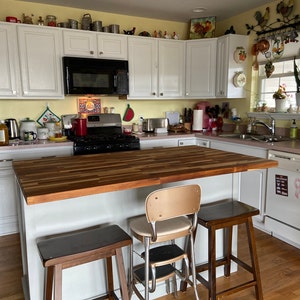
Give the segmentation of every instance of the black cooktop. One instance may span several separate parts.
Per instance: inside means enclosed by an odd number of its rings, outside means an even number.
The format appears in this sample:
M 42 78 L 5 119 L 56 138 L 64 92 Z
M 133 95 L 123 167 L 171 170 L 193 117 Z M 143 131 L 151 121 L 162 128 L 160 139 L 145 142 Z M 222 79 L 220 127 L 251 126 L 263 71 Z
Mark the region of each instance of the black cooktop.
M 134 150 L 140 150 L 140 141 L 138 137 L 131 135 L 122 134 L 116 133 L 117 134 L 88 135 L 83 137 L 75 136 L 72 138 L 74 145 L 74 155 L 91 154 L 112 152 Z

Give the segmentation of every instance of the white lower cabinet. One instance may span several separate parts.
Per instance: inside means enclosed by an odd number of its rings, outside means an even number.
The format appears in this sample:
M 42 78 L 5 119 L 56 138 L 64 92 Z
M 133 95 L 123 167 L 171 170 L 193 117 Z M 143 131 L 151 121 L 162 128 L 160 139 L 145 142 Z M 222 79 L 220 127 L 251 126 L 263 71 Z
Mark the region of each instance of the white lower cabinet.
M 0 202 L 0 235 L 4 235 L 13 233 L 18 232 L 17 211 L 16 201 L 17 197 L 17 188 L 15 180 L 14 172 L 12 168 L 12 160 L 2 160 L 0 163 L 0 195 L 1 193 Z
M 160 148 L 171 147 L 177 147 L 178 145 L 178 139 L 174 138 L 169 138 L 171 139 L 159 139 L 145 140 L 141 140 L 140 142 L 141 150 L 150 149 Z
M 206 139 L 204 139 L 193 137 L 195 138 L 189 138 L 179 139 L 178 142 L 178 146 L 185 146 L 196 145 L 201 147 L 210 148 L 210 141 Z
M 255 170 L 236 174 L 235 178 L 239 183 L 238 185 L 240 188 L 236 195 L 238 200 L 260 209 L 260 214 L 254 217 L 254 225 L 259 228 L 264 229 L 264 218 L 266 195 L 266 191 L 267 169 L 262 169 L 260 170 Z M 267 158 L 267 150 L 263 148 L 255 147 L 233 143 L 223 142 L 212 140 L 211 143 L 211 148 L 231 152 L 247 155 L 263 158 Z
M 18 224 L 17 204 L 16 202 L 18 198 L 17 191 L 17 187 L 14 173 L 12 164 L 14 160 L 19 160 L 40 158 L 50 156 L 69 156 L 73 154 L 73 148 L 71 142 L 69 146 L 62 146 L 42 148 L 34 148 L 22 150 L 9 150 L 5 151 L 0 150 L 0 221 L 0 236 L 15 233 L 19 231 Z

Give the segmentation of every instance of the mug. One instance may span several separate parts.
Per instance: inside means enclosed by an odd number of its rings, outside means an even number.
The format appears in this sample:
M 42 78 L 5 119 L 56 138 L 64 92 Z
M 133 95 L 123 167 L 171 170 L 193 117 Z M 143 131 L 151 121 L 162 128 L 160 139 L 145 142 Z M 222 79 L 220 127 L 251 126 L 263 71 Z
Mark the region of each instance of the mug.
M 36 140 L 37 136 L 37 134 L 35 132 L 31 131 L 25 131 L 24 134 L 24 140 L 27 141 L 31 141 Z
M 49 129 L 45 127 L 41 127 L 37 129 L 37 137 L 39 140 L 43 140 L 48 139 L 49 135 L 48 136 Z

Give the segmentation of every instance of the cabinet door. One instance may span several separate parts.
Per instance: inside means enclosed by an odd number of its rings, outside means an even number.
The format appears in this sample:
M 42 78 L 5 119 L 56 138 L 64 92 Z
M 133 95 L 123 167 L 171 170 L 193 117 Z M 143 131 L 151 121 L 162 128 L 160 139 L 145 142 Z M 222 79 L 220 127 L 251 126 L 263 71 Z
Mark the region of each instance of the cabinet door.
M 264 205 L 265 205 L 266 181 L 266 170 L 255 170 L 253 171 L 244 172 L 240 173 L 240 201 L 257 208 L 260 210 L 260 214 L 254 218 L 262 221 L 263 219 L 265 209 Z
M 184 94 L 184 80 L 185 58 L 184 59 L 185 51 L 185 45 L 183 41 L 165 40 L 160 40 L 159 43 L 159 51 L 158 49 L 159 57 L 159 97 L 169 98 L 170 97 L 182 97 Z
M 245 90 L 245 86 L 240 87 L 234 85 L 234 76 L 239 72 L 246 73 L 247 69 L 247 61 L 235 61 L 234 57 L 235 51 L 239 48 L 244 48 L 246 52 L 248 48 L 248 36 L 232 34 L 230 34 L 222 37 L 218 38 L 217 49 L 217 64 L 218 68 L 217 73 L 217 80 L 216 95 L 217 97 L 236 98 L 244 98 L 246 95 Z
M 216 65 L 216 55 L 217 39 L 208 39 L 206 40 L 195 40 L 186 42 L 186 96 L 191 97 L 215 97 Z
M 66 56 L 70 55 L 70 56 L 93 57 L 97 57 L 97 56 L 96 33 L 90 32 L 86 32 L 84 31 L 82 32 L 74 30 L 63 30 L 63 43 L 64 55 Z
M 142 98 L 153 99 L 157 98 L 158 82 L 157 59 L 158 61 L 157 44 L 157 40 L 149 38 L 128 37 L 128 50 L 129 58 L 128 56 L 129 68 L 129 98 Z
M 13 98 L 17 96 L 18 92 L 18 84 L 17 86 L 18 78 L 18 67 L 19 59 L 18 61 L 17 43 L 16 26 L 9 24 L 0 24 L 0 41 L 1 39 L 0 48 L 0 67 L 1 71 L 0 82 L 0 98 Z
M 18 30 L 19 52 L 20 58 L 21 76 L 23 92 L 23 97 L 56 98 L 63 98 L 61 67 L 62 46 L 61 30 L 54 28 L 49 28 L 33 26 L 19 26 Z
M 98 52 L 97 56 L 100 58 L 105 58 L 128 60 L 127 49 L 127 36 L 123 35 L 113 34 L 108 34 L 102 33 L 104 34 L 98 34 L 97 37 Z
M 219 97 L 226 97 L 227 95 L 228 72 L 228 61 L 227 56 L 229 55 L 228 52 L 228 39 L 225 38 L 227 37 L 220 37 L 217 42 L 217 61 L 218 71 L 216 75 L 216 96 Z
M 17 207 L 16 209 L 17 190 L 16 183 L 14 173 L 12 166 L 12 161 L 7 160 L 7 161 L 4 160 L 0 162 L 0 191 L 1 195 L 0 204 L 0 236 L 2 235 L 14 233 L 18 231 L 17 224 Z

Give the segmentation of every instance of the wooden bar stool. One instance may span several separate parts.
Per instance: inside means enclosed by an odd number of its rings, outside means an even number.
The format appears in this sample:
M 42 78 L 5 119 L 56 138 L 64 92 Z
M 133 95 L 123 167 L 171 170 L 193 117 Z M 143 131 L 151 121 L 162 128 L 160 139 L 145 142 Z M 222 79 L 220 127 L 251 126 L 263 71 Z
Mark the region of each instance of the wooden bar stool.
M 211 300 L 215 300 L 219 297 L 231 294 L 254 286 L 257 300 L 262 300 L 263 298 L 260 275 L 259 267 L 256 249 L 254 233 L 252 220 L 252 216 L 259 214 L 259 210 L 244 203 L 230 199 L 229 199 L 202 205 L 198 215 L 198 223 L 208 229 L 208 263 L 196 266 L 197 278 L 209 291 L 209 297 Z M 230 268 L 231 260 L 235 262 L 253 275 L 253 279 L 234 287 L 218 292 L 217 293 L 216 280 L 216 268 L 219 266 L 224 265 L 224 272 L 225 276 L 230 276 Z M 238 225 L 240 224 L 245 224 L 247 232 L 250 257 L 251 259 L 251 266 L 232 254 L 232 229 L 234 225 Z M 216 259 L 216 230 L 224 228 L 224 254 L 222 258 Z M 208 270 L 208 281 L 199 273 L 206 270 Z
M 108 283 L 108 295 L 96 299 L 118 299 L 114 292 L 112 262 L 112 256 L 116 256 L 118 272 L 122 295 L 122 299 L 129 300 L 129 295 L 122 253 L 122 248 L 132 244 L 132 240 L 130 236 L 117 225 L 110 225 L 103 227 L 97 227 L 89 228 L 74 232 L 70 232 L 47 238 L 47 237 L 37 242 L 38 249 L 44 266 L 46 268 L 45 281 L 45 288 L 44 299 L 48 300 L 52 299 L 52 294 L 54 294 L 54 300 L 62 300 L 62 270 L 68 268 L 105 258 L 106 259 Z

